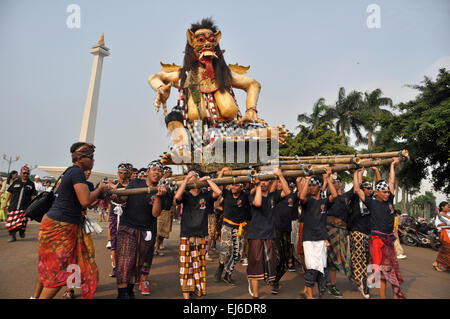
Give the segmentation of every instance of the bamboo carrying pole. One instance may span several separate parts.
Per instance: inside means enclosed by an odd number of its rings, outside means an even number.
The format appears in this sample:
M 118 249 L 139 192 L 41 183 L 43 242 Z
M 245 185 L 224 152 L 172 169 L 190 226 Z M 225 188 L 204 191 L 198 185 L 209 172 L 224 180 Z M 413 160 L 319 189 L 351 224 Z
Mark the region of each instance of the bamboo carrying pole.
M 280 169 L 284 170 L 289 169 L 303 169 L 301 165 L 302 164 L 359 164 L 362 160 L 358 157 L 350 157 L 348 158 L 324 159 L 306 160 L 300 160 L 298 161 L 294 160 L 284 161 L 280 162 Z
M 359 154 L 337 155 L 312 156 L 280 156 L 279 159 L 282 160 L 296 160 L 300 161 L 305 160 L 326 159 L 345 158 L 357 157 L 361 159 L 372 158 L 380 158 L 403 157 L 409 157 L 409 154 L 407 150 L 400 151 L 388 152 L 379 153 Z
M 262 175 L 258 174 L 255 176 L 242 176 L 211 179 L 216 185 L 225 185 L 243 183 L 249 183 L 253 178 L 257 178 L 262 181 L 279 179 L 276 174 L 272 174 Z M 349 170 L 354 170 L 360 167 L 367 167 L 388 165 L 392 163 L 393 158 L 385 159 L 370 161 L 366 161 L 357 166 L 350 164 L 338 165 L 331 167 L 331 172 L 339 172 Z M 158 187 L 148 187 L 146 188 L 140 188 L 120 190 L 113 190 L 108 192 L 108 195 L 115 194 L 122 196 L 142 194 L 152 194 L 157 193 Z M 320 175 L 325 173 L 325 168 L 318 168 L 309 171 L 299 170 L 288 170 L 281 172 L 285 178 L 294 178 L 315 175 Z M 201 182 L 188 183 L 186 186 L 186 190 L 197 188 L 209 187 L 208 181 L 199 181 Z M 172 186 L 180 185 L 183 182 L 176 182 L 165 186 L 167 190 Z

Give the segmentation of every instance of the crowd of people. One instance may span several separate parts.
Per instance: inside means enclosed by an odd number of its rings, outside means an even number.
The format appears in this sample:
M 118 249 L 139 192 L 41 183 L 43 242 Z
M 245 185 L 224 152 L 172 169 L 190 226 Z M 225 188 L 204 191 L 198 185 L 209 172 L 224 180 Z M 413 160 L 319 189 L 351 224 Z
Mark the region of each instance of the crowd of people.
M 206 295 L 206 261 L 213 261 L 209 253 L 213 246 L 219 250 L 219 257 L 213 280 L 231 285 L 239 284 L 232 278 L 238 262 L 247 267 L 248 290 L 251 297 L 259 299 L 260 282 L 270 283 L 272 295 L 280 292 L 280 280 L 287 271 L 296 271 L 296 266 L 304 274 L 305 286 L 300 292 L 300 298 L 313 299 L 315 286 L 320 299 L 326 292 L 338 298 L 344 297 L 336 282 L 337 271 L 341 273 L 355 284 L 365 299 L 370 297 L 370 288 L 378 283 L 380 298 L 386 298 L 387 282 L 392 286 L 394 298 L 405 298 L 401 288 L 403 281 L 397 260 L 405 257 L 398 241 L 398 213 L 394 208 L 395 167 L 401 160 L 395 157 L 390 167 L 389 180 L 383 180 L 376 167 L 371 168 L 375 174 L 375 184 L 363 180 L 364 168 L 353 171 L 353 188 L 346 192 L 340 179 L 332 176 L 330 168 L 326 168 L 324 175 L 300 177 L 289 183 L 278 168 L 263 170 L 247 184 L 216 185 L 209 175 L 191 168 L 176 190 L 167 189 L 160 181 L 172 176 L 172 170 L 157 160 L 150 162 L 146 168 L 136 169 L 129 163 L 119 163 L 116 181 L 104 181 L 95 186 L 87 180 L 93 167 L 95 145 L 80 142 L 72 145 L 70 149 L 73 165 L 65 171 L 56 187 L 56 197 L 52 206 L 41 222 L 38 238 L 38 277 L 33 298 L 53 298 L 62 287 L 66 287 L 64 298 L 73 298 L 73 287 L 67 287 L 70 265 L 77 265 L 80 275 L 80 285 L 83 298 L 93 298 L 99 278 L 92 239 L 84 224 L 90 221 L 86 214 L 88 208 L 96 207 L 101 221 L 108 221 L 108 244 L 111 254 L 111 277 L 116 278 L 119 299 L 135 299 L 135 284 L 142 295 L 150 294 L 149 276 L 154 255 L 163 255 L 163 244 L 171 232 L 174 218 L 180 217 L 179 252 L 179 277 L 181 294 L 185 299 Z M 27 219 L 24 211 L 38 193 L 50 189 L 35 178 L 35 184 L 29 179 L 30 169 L 24 165 L 19 172 L 11 172 L 2 190 L 2 209 L 6 214 L 6 226 L 10 234 L 10 242 L 17 241 L 16 233 L 25 238 Z M 442 247 L 433 266 L 437 271 L 447 271 L 449 267 L 449 204 L 445 202 L 439 206 L 440 213 L 435 222 L 441 233 Z M 157 187 L 155 194 L 107 195 L 110 190 L 143 188 Z M 278 179 L 271 181 L 258 177 L 275 173 Z M 219 179 L 231 168 L 225 167 L 218 174 Z M 198 183 L 206 187 L 191 187 Z

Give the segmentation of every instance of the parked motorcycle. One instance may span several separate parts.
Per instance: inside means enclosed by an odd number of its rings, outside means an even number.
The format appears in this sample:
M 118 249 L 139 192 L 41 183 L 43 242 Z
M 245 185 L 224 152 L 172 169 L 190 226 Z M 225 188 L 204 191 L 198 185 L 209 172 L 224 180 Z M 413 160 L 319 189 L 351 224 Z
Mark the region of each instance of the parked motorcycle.
M 430 246 L 433 250 L 437 251 L 439 250 L 441 245 L 440 236 L 438 229 L 435 227 L 432 228 L 428 233 L 430 241 Z
M 403 243 L 408 246 L 420 246 L 431 247 L 430 244 L 431 243 L 430 239 L 428 235 L 420 232 L 414 228 L 409 226 L 406 226 L 403 230 L 402 238 L 401 239 L 402 243 Z

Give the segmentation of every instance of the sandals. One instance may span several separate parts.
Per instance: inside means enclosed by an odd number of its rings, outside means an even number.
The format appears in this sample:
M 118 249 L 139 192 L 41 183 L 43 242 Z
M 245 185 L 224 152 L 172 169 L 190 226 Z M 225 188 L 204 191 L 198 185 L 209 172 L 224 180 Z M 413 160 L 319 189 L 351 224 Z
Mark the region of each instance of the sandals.
M 440 267 L 436 264 L 432 264 L 433 267 L 436 271 L 443 272 L 443 270 L 439 268 Z

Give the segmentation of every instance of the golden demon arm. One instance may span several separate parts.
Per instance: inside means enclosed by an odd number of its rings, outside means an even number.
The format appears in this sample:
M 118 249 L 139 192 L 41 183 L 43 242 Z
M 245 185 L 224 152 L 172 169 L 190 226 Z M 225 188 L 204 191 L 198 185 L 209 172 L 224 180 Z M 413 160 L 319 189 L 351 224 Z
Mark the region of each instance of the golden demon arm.
M 154 101 L 154 105 L 158 112 L 161 104 L 165 105 L 166 102 L 170 95 L 170 90 L 172 86 L 179 87 L 179 71 L 173 72 L 161 72 L 150 76 L 148 80 L 149 85 L 158 93 Z
M 231 72 L 232 76 L 232 86 L 235 88 L 241 89 L 247 92 L 246 107 L 246 113 L 240 121 L 251 122 L 257 122 L 258 120 L 256 107 L 258 100 L 261 87 L 260 83 L 254 79 L 246 76 L 242 74 L 239 74 L 235 72 Z

